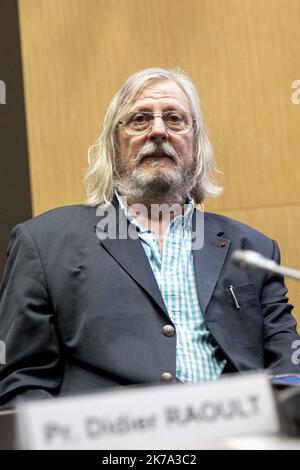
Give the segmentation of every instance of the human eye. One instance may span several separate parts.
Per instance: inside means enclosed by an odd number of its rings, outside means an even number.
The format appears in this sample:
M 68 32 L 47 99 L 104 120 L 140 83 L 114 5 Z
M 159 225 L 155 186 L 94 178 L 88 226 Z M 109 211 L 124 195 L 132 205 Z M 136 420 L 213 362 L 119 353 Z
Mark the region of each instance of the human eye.
M 133 113 L 130 120 L 132 124 L 143 124 L 148 123 L 151 118 L 151 113 L 143 112 L 136 112 L 138 113 Z
M 140 111 L 130 113 L 124 118 L 123 123 L 124 129 L 130 132 L 138 132 L 146 130 L 149 126 L 149 122 L 151 121 L 152 117 L 152 113 L 145 112 L 141 111 Z
M 164 117 L 167 122 L 174 124 L 179 124 L 185 122 L 185 118 L 184 113 L 183 113 L 179 111 L 169 111 L 165 113 L 164 112 Z

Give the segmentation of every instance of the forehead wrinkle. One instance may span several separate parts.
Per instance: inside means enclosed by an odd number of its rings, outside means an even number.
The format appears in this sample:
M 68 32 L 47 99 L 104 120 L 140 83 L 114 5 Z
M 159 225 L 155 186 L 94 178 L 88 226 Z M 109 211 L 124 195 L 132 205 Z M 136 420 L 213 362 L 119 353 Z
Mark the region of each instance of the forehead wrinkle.
M 133 103 L 133 107 L 137 107 L 145 105 L 152 107 L 156 104 L 160 105 L 165 103 L 174 106 L 174 102 L 178 107 L 178 104 L 183 111 L 191 111 L 191 106 L 190 101 L 180 86 L 175 82 L 167 80 L 168 81 L 157 81 L 145 87 L 135 99 Z
M 159 103 L 164 102 L 172 103 L 175 102 L 180 104 L 182 103 L 189 104 L 189 101 L 185 97 L 184 95 L 182 100 L 178 97 L 174 95 L 157 93 L 157 95 L 141 96 L 136 98 L 134 102 L 134 104 L 141 102 Z
M 158 103 L 157 102 L 157 101 L 150 103 L 147 104 L 145 103 L 135 103 L 130 111 L 130 112 L 147 111 L 151 111 L 155 108 L 155 104 L 162 104 L 162 111 L 173 111 L 177 110 L 186 112 L 190 112 L 189 110 L 185 109 L 185 107 L 179 102 L 176 103 L 167 101 L 168 102 Z

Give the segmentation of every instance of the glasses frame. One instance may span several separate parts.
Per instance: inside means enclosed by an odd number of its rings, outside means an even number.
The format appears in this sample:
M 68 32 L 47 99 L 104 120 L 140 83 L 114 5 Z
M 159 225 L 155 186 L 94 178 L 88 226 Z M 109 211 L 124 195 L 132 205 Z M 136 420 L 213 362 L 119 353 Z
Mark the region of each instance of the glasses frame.
M 126 113 L 122 121 L 118 121 L 118 124 L 121 124 L 123 130 L 127 135 L 132 136 L 136 136 L 145 134 L 149 132 L 152 128 L 154 122 L 154 118 L 159 117 L 163 118 L 162 117 L 163 114 L 174 111 L 176 112 L 177 111 L 184 114 L 191 116 L 192 120 L 192 124 L 190 129 L 188 131 L 184 132 L 177 132 L 169 129 L 165 124 L 164 120 L 162 119 L 163 120 L 166 131 L 177 135 L 186 135 L 192 131 L 196 123 L 196 121 L 193 117 L 191 113 L 185 111 L 179 110 L 173 109 L 175 110 L 171 110 L 160 113 L 153 113 L 150 111 L 140 111 L 140 114 L 141 113 L 149 113 L 153 115 L 153 117 L 152 121 L 147 129 L 143 131 L 139 132 L 137 132 L 129 133 L 127 129 L 126 131 L 123 123 L 125 117 L 131 114 L 135 114 L 135 113 L 134 111 L 130 113 Z M 139 111 L 136 111 L 137 114 Z

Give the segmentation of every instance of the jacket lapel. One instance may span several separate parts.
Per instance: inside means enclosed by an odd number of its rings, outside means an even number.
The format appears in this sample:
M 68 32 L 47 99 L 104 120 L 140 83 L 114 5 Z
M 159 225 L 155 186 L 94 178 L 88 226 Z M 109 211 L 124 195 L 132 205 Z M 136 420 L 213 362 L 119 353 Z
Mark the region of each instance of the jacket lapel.
M 104 224 L 103 215 L 96 227 L 96 231 L 99 241 L 104 248 L 131 277 L 150 295 L 168 317 L 167 310 L 157 283 L 148 259 L 137 233 L 135 229 L 128 221 L 124 214 L 117 205 L 112 204 L 107 210 L 111 214 L 107 218 L 109 227 Z M 101 217 L 101 213 L 98 209 L 97 215 Z
M 103 224 L 104 217 L 102 212 L 97 209 L 97 214 L 100 220 L 94 228 L 101 244 L 106 250 L 131 277 L 150 295 L 169 319 L 168 313 L 147 256 L 135 230 L 132 225 L 129 225 L 126 217 L 120 209 L 118 205 L 113 204 L 106 210 L 111 211 L 110 216 L 105 219 L 109 221 L 107 225 Z M 230 245 L 230 241 L 221 237 L 224 232 L 218 224 L 212 220 L 211 214 L 205 214 L 204 219 L 202 213 L 196 209 L 194 212 L 192 220 L 192 229 L 193 233 L 198 233 L 200 229 L 204 235 L 203 242 L 203 247 L 198 247 L 196 242 L 196 249 L 193 249 L 194 266 L 198 298 L 200 303 L 201 309 L 204 315 L 209 303 L 227 255 Z
M 217 223 L 212 220 L 212 214 L 205 214 L 204 219 L 202 214 L 196 209 L 194 212 L 192 221 L 193 233 L 201 230 L 204 235 L 203 240 L 203 248 L 193 249 L 194 266 L 198 297 L 203 315 L 204 314 L 211 299 L 215 287 L 227 255 L 230 245 L 230 241 L 221 237 L 224 232 Z

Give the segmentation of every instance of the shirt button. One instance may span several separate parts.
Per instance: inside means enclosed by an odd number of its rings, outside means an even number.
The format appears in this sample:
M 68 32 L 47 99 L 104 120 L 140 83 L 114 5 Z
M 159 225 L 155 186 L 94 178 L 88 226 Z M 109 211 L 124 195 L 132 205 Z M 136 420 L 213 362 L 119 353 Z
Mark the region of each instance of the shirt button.
M 161 383 L 171 383 L 173 379 L 173 378 L 172 374 L 168 372 L 164 372 L 163 374 L 162 372 L 160 379 Z
M 170 337 L 174 336 L 175 332 L 175 328 L 171 325 L 165 325 L 163 328 L 163 334 L 168 337 Z

